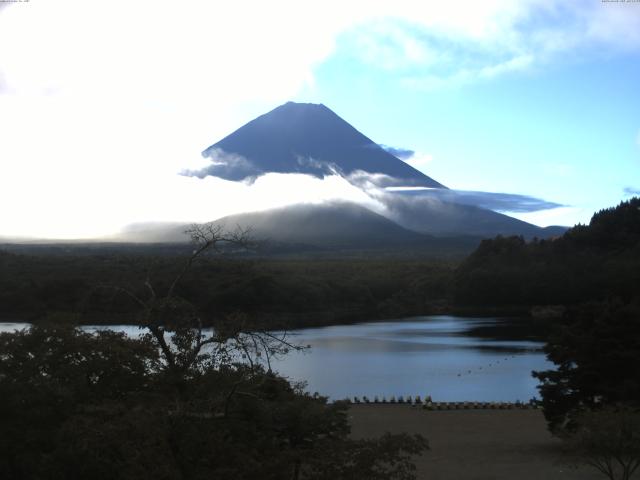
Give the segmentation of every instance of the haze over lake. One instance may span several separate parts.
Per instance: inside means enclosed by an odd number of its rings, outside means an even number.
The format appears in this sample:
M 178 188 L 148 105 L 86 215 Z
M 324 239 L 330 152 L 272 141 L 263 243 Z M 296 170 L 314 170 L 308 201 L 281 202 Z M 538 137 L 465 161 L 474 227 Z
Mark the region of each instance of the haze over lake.
M 491 318 L 468 318 L 449 316 L 423 316 L 394 321 L 365 323 L 298 330 L 288 333 L 288 340 L 301 345 L 311 345 L 309 350 L 291 353 L 273 362 L 273 369 L 294 381 L 308 381 L 308 390 L 337 399 L 356 396 L 379 397 L 429 395 L 436 401 L 526 401 L 539 394 L 536 389 L 537 381 L 531 377 L 531 370 L 546 370 L 554 367 L 545 358 L 541 342 L 522 340 L 501 340 L 482 338 L 470 335 L 472 328 L 494 325 L 502 320 Z M 142 331 L 134 326 L 109 327 L 134 336 Z M 26 324 L 0 324 L 0 331 L 11 331 Z M 106 327 L 84 327 L 89 331 Z

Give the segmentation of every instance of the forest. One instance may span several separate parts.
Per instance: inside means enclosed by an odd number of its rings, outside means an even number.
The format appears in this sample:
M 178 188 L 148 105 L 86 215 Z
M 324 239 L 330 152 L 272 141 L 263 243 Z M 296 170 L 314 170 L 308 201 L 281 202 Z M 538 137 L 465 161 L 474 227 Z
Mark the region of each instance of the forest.
M 402 434 L 361 441 L 350 439 L 346 404 L 305 392 L 304 385 L 293 384 L 263 366 L 259 358 L 301 348 L 274 334 L 273 329 L 450 312 L 456 309 L 517 308 L 525 310 L 537 305 L 563 305 L 563 312 L 545 333 L 547 356 L 558 368 L 537 372 L 544 414 L 552 432 L 574 439 L 586 433 L 589 447 L 625 458 L 627 473 L 639 468 L 636 421 L 640 395 L 640 377 L 636 367 L 640 342 L 640 198 L 596 213 L 588 226 L 578 225 L 557 239 L 526 242 L 520 237 L 487 239 L 464 261 L 385 257 L 312 260 L 208 256 L 224 238 L 195 226 L 193 251 L 156 254 L 113 253 L 38 255 L 5 251 L 0 253 L 0 313 L 4 319 L 32 322 L 33 328 L 0 335 L 0 475 L 4 478 L 133 478 L 174 479 L 225 478 L 414 479 L 412 457 L 429 449 L 424 437 Z M 147 328 L 147 333 L 135 339 L 108 330 L 91 335 L 76 327 L 92 323 L 131 323 Z M 618 450 L 605 449 L 594 431 L 619 438 Z M 630 418 L 621 431 L 616 420 Z M 244 244 L 243 238 L 231 238 L 231 243 Z
M 178 287 L 178 293 L 198 307 L 206 324 L 234 312 L 240 312 L 273 328 L 293 328 L 442 313 L 526 315 L 536 306 L 559 305 L 568 306 L 611 298 L 628 302 L 637 296 L 640 277 L 640 200 L 636 198 L 595 214 L 589 225 L 578 225 L 556 239 L 526 241 L 521 237 L 499 237 L 483 240 L 472 254 L 463 259 L 410 257 L 392 253 L 309 258 L 247 255 L 207 256 L 194 266 Z M 136 248 L 58 251 L 54 254 L 37 253 L 39 248 L 0 250 L 0 319 L 36 322 L 54 313 L 80 313 L 83 321 L 96 324 L 136 323 L 136 304 L 110 287 L 117 286 L 139 291 L 147 280 L 161 289 L 166 288 L 190 250 L 157 246 L 147 251 Z
M 449 260 L 369 259 L 320 259 L 312 260 L 241 257 L 233 258 L 206 257 L 193 267 L 178 287 L 179 295 L 194 303 L 202 313 L 205 324 L 233 312 L 240 312 L 276 328 L 292 328 L 437 313 L 447 308 L 455 263 Z M 126 255 L 117 252 L 95 255 L 40 255 L 0 252 L 0 318 L 36 322 L 53 313 L 80 313 L 85 322 L 117 324 L 136 323 L 137 306 L 127 296 L 107 287 L 118 286 L 140 291 L 148 279 L 158 289 L 166 288 L 182 264 L 185 255 Z
M 595 213 L 589 225 L 577 225 L 558 238 L 550 240 L 534 240 L 528 243 L 521 237 L 499 237 L 482 241 L 478 248 L 456 268 L 453 290 L 453 302 L 458 305 L 494 306 L 573 305 L 616 297 L 627 303 L 639 295 L 640 275 L 640 198 L 635 198 L 616 206 Z

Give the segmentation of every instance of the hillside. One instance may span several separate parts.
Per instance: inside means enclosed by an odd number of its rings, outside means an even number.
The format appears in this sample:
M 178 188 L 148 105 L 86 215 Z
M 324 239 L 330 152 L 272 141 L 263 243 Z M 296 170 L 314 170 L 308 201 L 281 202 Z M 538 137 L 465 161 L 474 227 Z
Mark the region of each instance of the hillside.
M 245 213 L 224 217 L 213 222 L 229 230 L 238 228 L 250 230 L 252 238 L 258 241 L 258 253 L 329 252 L 367 250 L 386 250 L 400 256 L 410 252 L 421 252 L 428 255 L 445 254 L 467 254 L 478 245 L 480 237 L 458 235 L 446 238 L 437 238 L 404 228 L 389 219 L 355 203 L 335 202 L 326 204 L 301 204 L 262 211 Z M 182 243 L 189 240 L 184 232 L 188 225 L 171 223 L 161 224 L 139 224 L 130 226 L 115 239 L 119 241 L 147 243 Z
M 600 211 L 593 216 L 588 226 L 579 225 L 569 230 L 562 236 L 554 240 L 539 240 L 527 242 L 521 237 L 497 237 L 491 240 L 484 240 L 473 254 L 462 263 L 456 272 L 455 289 L 455 302 L 464 305 L 529 305 L 574 304 L 611 298 L 619 298 L 626 301 L 638 296 L 638 286 L 640 282 L 640 198 L 634 198 L 615 207 Z
M 223 218 L 215 222 L 230 228 L 237 226 L 250 229 L 256 238 L 276 242 L 299 243 L 323 247 L 339 247 L 366 248 L 386 246 L 408 246 L 426 243 L 430 238 L 424 235 L 405 229 L 386 218 L 354 203 L 341 202 L 321 205 L 303 204 L 260 212 L 246 213 Z

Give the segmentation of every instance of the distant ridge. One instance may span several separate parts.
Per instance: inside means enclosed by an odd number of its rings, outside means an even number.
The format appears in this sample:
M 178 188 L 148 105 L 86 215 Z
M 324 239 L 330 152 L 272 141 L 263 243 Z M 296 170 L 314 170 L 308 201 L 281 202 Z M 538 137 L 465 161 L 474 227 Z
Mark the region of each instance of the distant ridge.
M 288 102 L 263 115 L 256 118 L 202 152 L 203 156 L 212 160 L 212 165 L 193 173 L 202 177 L 211 175 L 235 181 L 255 177 L 268 172 L 291 173 L 302 173 L 320 177 L 334 173 L 346 176 L 359 171 L 377 175 L 375 180 L 379 186 L 403 185 L 442 188 L 446 187 L 392 155 L 325 106 L 321 104 Z
M 252 238 L 261 241 L 307 245 L 326 248 L 357 247 L 397 246 L 421 243 L 430 237 L 423 234 L 407 230 L 387 218 L 354 203 L 343 202 L 324 204 L 300 204 L 261 211 L 236 214 L 217 219 L 214 223 L 222 225 L 227 230 L 233 230 L 237 228 L 250 229 Z M 129 225 L 118 237 L 120 241 L 157 243 L 174 242 L 185 242 L 190 239 L 184 232 L 189 225 L 177 223 L 149 223 Z
M 355 247 L 368 248 L 382 246 L 404 246 L 424 243 L 429 237 L 425 235 L 405 229 L 385 217 L 354 203 L 337 202 L 326 204 L 301 204 L 258 212 L 238 214 L 222 218 L 215 222 L 230 228 L 237 226 L 250 229 L 257 238 L 263 238 L 271 241 L 304 244 L 325 247 Z
M 237 214 L 221 218 L 213 222 L 228 230 L 239 228 L 250 230 L 250 237 L 258 242 L 260 253 L 291 253 L 323 251 L 327 252 L 365 250 L 380 250 L 393 251 L 399 253 L 421 252 L 425 254 L 465 254 L 471 252 L 478 244 L 481 238 L 459 235 L 454 238 L 437 238 L 404 228 L 389 219 L 355 203 L 345 202 L 335 202 L 322 204 L 300 204 L 261 211 Z M 141 243 L 185 243 L 189 238 L 184 234 L 187 224 L 158 223 L 131 225 L 113 240 Z

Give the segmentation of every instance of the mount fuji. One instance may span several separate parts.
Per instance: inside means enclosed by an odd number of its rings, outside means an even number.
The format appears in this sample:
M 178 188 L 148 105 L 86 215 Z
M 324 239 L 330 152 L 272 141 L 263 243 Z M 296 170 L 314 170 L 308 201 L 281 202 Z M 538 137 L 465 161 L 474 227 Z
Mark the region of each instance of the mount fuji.
M 367 192 L 370 196 L 383 205 L 382 211 L 377 211 L 402 229 L 438 237 L 472 236 L 477 237 L 492 237 L 496 235 L 519 235 L 544 238 L 561 234 L 565 229 L 561 227 L 542 228 L 481 206 L 442 200 L 443 196 L 432 193 L 448 193 L 444 198 L 456 197 L 447 187 L 406 163 L 363 134 L 324 105 L 288 102 L 256 118 L 203 151 L 202 155 L 210 160 L 212 164 L 189 174 L 198 177 L 214 176 L 233 181 L 251 181 L 262 175 L 270 173 L 288 173 L 305 174 L 320 178 L 330 175 L 340 175 Z M 290 236 L 294 237 L 294 219 L 299 219 L 300 206 L 291 211 L 282 208 L 272 212 L 253 212 L 250 219 L 265 228 L 270 223 L 275 222 L 282 227 L 292 220 Z M 305 225 L 313 221 L 312 211 L 318 212 L 317 223 L 327 226 L 332 223 L 330 212 L 337 214 L 339 207 L 328 209 L 305 208 Z M 423 191 L 419 195 L 407 195 L 390 187 L 409 187 Z M 334 219 L 336 226 L 345 220 L 342 215 Z M 286 230 L 279 228 L 277 237 L 286 236 Z M 390 232 L 383 235 L 388 241 Z

